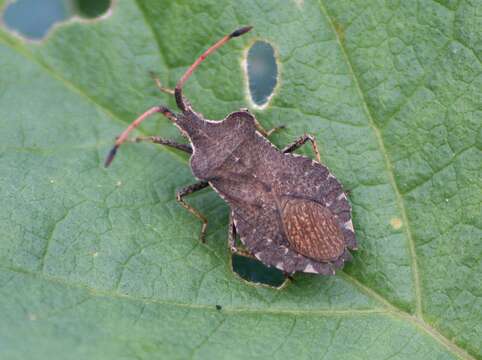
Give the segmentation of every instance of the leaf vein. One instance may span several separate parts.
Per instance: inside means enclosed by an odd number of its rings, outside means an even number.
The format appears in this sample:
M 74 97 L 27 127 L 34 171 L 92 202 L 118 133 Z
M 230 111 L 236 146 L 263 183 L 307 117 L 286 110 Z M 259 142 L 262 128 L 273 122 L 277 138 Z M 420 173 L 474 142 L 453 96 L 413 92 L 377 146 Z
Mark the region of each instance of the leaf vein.
M 415 300 L 416 302 L 415 317 L 401 310 L 390 303 L 384 298 L 373 290 L 368 288 L 360 283 L 360 287 L 364 288 L 366 293 L 372 297 L 384 303 L 392 309 L 392 313 L 400 317 L 413 323 L 423 330 L 453 353 L 464 359 L 474 359 L 465 350 L 459 347 L 424 321 L 422 310 L 422 298 L 415 243 L 409 223 L 404 200 L 396 182 L 392 163 L 388 155 L 381 132 L 374 120 L 373 116 L 369 110 L 367 101 L 346 49 L 336 31 L 332 16 L 328 12 L 322 0 L 318 0 L 322 12 L 327 20 L 334 35 L 346 64 L 353 79 L 355 87 L 359 95 L 370 126 L 376 136 L 380 150 L 384 158 L 389 181 L 394 190 L 396 198 L 404 225 L 404 228 L 407 239 L 411 260 L 412 272 Z M 346 278 L 351 278 L 355 284 L 359 281 L 346 274 Z
M 123 293 L 113 290 L 103 290 L 91 287 L 83 283 L 68 281 L 63 278 L 35 272 L 21 268 L 5 265 L 0 265 L 0 269 L 25 276 L 37 278 L 50 283 L 59 285 L 64 287 L 85 290 L 91 297 L 105 297 L 129 301 L 138 302 L 142 304 L 153 304 L 171 306 L 182 308 L 218 311 L 214 304 L 199 304 L 187 303 L 151 298 L 147 298 Z M 348 308 L 346 309 L 308 309 L 276 308 L 234 307 L 223 306 L 223 312 L 235 314 L 237 313 L 256 314 L 267 314 L 319 316 L 358 316 L 374 314 L 383 314 L 391 311 L 386 308 L 382 307 L 355 309 Z
M 351 61 L 345 48 L 335 29 L 332 17 L 328 12 L 322 1 L 319 1 L 322 12 L 326 18 L 332 30 L 352 78 L 357 92 L 362 103 L 363 108 L 368 120 L 369 125 L 373 131 L 378 142 L 379 149 L 383 156 L 388 177 L 389 182 L 393 189 L 397 202 L 398 207 L 404 224 L 404 228 L 407 239 L 411 262 L 414 292 L 416 305 L 415 312 L 418 317 L 422 318 L 422 304 L 420 280 L 418 271 L 417 256 L 415 248 L 415 244 L 410 227 L 405 207 L 404 201 L 395 179 L 393 167 L 384 143 L 382 135 L 380 130 L 377 126 L 369 109 L 366 98 L 362 90 L 357 76 L 352 65 Z

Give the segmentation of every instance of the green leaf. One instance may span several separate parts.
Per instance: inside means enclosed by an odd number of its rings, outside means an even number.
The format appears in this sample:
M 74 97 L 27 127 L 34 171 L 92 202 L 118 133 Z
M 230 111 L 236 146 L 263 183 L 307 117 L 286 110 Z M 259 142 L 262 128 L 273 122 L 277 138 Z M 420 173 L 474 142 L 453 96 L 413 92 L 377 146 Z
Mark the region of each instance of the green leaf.
M 29 43 L 0 30 L 0 278 L 0 357 L 4 359 L 120 359 L 182 358 L 473 359 L 482 357 L 481 131 L 481 20 L 478 1 L 249 1 L 138 1 L 116 1 L 109 16 L 94 22 L 72 21 L 56 30 L 43 43 Z M 125 145 L 112 167 L 104 170 L 102 161 L 114 137 L 141 111 L 160 102 L 174 107 L 172 99 L 158 93 L 148 73 L 156 70 L 165 84 L 172 87 L 189 64 L 211 43 L 240 25 L 254 25 L 254 32 L 235 40 L 210 58 L 187 84 L 186 95 L 206 117 L 217 119 L 249 103 L 241 64 L 247 46 L 258 38 L 272 43 L 280 65 L 279 84 L 270 106 L 256 115 L 266 127 L 285 124 L 288 129 L 272 138 L 280 147 L 305 132 L 315 134 L 325 162 L 351 192 L 354 221 L 360 245 L 353 262 L 335 277 L 297 275 L 294 283 L 282 290 L 251 286 L 232 274 L 226 240 L 228 208 L 214 192 L 204 191 L 190 201 L 209 215 L 208 245 L 198 243 L 200 223 L 174 201 L 175 189 L 193 182 L 186 155 L 149 144 Z M 140 132 L 181 139 L 176 129 L 160 118 L 143 127 Z

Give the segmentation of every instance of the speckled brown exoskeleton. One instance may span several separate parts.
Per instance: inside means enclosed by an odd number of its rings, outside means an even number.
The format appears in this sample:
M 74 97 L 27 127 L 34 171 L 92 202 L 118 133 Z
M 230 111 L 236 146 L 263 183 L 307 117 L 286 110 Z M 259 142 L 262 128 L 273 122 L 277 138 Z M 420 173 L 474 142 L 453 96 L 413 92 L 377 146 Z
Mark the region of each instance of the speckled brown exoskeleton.
M 105 162 L 106 167 L 111 163 L 120 145 L 126 141 L 130 132 L 151 115 L 160 113 L 164 115 L 178 127 L 183 135 L 189 139 L 190 144 L 181 144 L 159 137 L 139 137 L 134 141 L 147 141 L 173 147 L 191 154 L 190 163 L 193 175 L 200 181 L 177 192 L 177 199 L 180 204 L 202 221 L 201 238 L 203 242 L 208 222 L 203 214 L 185 202 L 184 196 L 210 186 L 230 205 L 229 244 L 232 252 L 256 258 L 266 265 L 275 267 L 288 274 L 302 272 L 329 275 L 351 258 L 349 250 L 357 249 L 351 214 L 351 207 L 341 185 L 325 166 L 320 163 L 320 156 L 313 136 L 305 135 L 282 149 L 275 147 L 267 138 L 277 127 L 267 132 L 248 110 L 241 110 L 230 114 L 222 121 L 207 120 L 194 110 L 182 93 L 183 86 L 196 68 L 206 57 L 231 39 L 249 31 L 252 27 L 243 27 L 224 37 L 203 53 L 189 68 L 179 81 L 174 90 L 163 88 L 158 81 L 158 86 L 162 91 L 173 94 L 181 113 L 176 114 L 164 106 L 154 106 L 139 117 L 118 137 Z M 291 153 L 307 142 L 311 143 L 317 161 Z M 237 233 L 246 250 L 237 247 L 236 242 Z

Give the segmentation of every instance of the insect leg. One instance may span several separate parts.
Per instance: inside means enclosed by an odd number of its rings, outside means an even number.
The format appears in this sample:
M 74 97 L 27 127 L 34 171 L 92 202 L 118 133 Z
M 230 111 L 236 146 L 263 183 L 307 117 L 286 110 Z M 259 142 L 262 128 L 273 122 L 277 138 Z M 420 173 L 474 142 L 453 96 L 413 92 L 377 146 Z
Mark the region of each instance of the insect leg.
M 263 136 L 268 137 L 275 132 L 281 129 L 283 129 L 286 127 L 283 125 L 276 127 L 273 128 L 269 130 L 264 129 L 264 127 L 260 124 L 256 118 L 255 119 L 255 126 L 256 128 Z
M 284 124 L 273 128 L 269 130 L 267 130 L 261 125 L 257 119 L 253 116 L 256 129 L 260 132 L 263 136 L 268 137 L 272 134 L 277 131 L 285 128 Z M 240 110 L 251 114 L 250 110 L 247 108 L 241 108 Z
M 277 131 L 285 128 L 284 124 L 279 126 L 275 127 L 271 129 L 268 132 L 267 130 L 267 135 L 265 136 L 269 137 L 272 134 Z
M 117 137 L 114 145 L 107 155 L 104 165 L 108 167 L 113 160 L 119 147 L 127 140 L 130 132 L 136 128 L 145 120 L 151 116 L 157 113 L 161 113 L 174 123 L 176 122 L 176 115 L 165 106 L 154 106 L 146 111 L 136 119 Z
M 158 75 L 156 73 L 152 72 L 150 72 L 150 75 L 151 77 L 154 81 L 157 87 L 161 92 L 166 93 L 172 95 L 174 95 L 174 89 L 172 89 L 162 86 L 161 82 Z
M 228 232 L 228 244 L 230 249 L 233 253 L 237 251 L 236 244 L 236 230 L 233 219 L 232 213 L 231 211 L 229 215 Z
M 152 72 L 150 72 L 151 77 L 154 81 L 156 85 L 156 87 L 161 91 L 159 92 L 165 93 L 170 95 L 174 95 L 175 94 L 175 90 L 167 87 L 164 87 L 161 82 L 158 75 L 156 73 Z M 186 106 L 186 107 L 190 107 L 191 106 L 189 101 L 183 96 L 182 95 L 182 100 Z
M 280 290 L 288 286 L 289 283 L 294 282 L 294 280 L 293 276 L 287 273 L 284 273 L 284 280 L 282 284 L 276 289 Z
M 236 229 L 233 218 L 233 214 L 231 211 L 229 216 L 228 233 L 228 244 L 232 254 L 234 254 L 245 257 L 253 259 L 259 261 L 255 256 L 243 249 L 239 249 L 236 245 L 236 235 L 237 237 Z M 278 287 L 275 288 L 281 289 L 288 285 L 289 283 L 294 281 L 293 277 L 288 273 L 283 272 L 284 280 L 282 284 Z
M 240 255 L 241 256 L 246 257 L 257 260 L 259 259 L 255 259 L 257 258 L 247 251 L 242 249 L 239 249 L 236 244 L 236 239 L 237 235 L 236 230 L 233 219 L 233 216 L 232 211 L 229 216 L 228 235 L 228 244 L 232 254 Z
M 313 135 L 305 134 L 295 141 L 285 147 L 281 150 L 284 153 L 290 153 L 301 147 L 303 145 L 308 141 L 310 141 L 317 160 L 319 162 L 321 162 L 320 155 L 316 142 L 315 138 Z
M 172 147 L 190 154 L 192 154 L 192 148 L 190 144 L 181 144 L 169 139 L 165 139 L 158 136 L 139 136 L 141 137 L 137 137 L 133 140 L 136 142 L 141 142 L 145 141 Z
M 200 238 L 203 243 L 205 242 L 205 235 L 208 222 L 207 218 L 200 212 L 196 209 L 190 205 L 183 199 L 184 197 L 202 189 L 203 189 L 210 184 L 206 181 L 201 181 L 181 189 L 176 192 L 176 200 L 186 209 L 194 215 L 200 220 L 201 220 L 203 224 L 201 229 Z

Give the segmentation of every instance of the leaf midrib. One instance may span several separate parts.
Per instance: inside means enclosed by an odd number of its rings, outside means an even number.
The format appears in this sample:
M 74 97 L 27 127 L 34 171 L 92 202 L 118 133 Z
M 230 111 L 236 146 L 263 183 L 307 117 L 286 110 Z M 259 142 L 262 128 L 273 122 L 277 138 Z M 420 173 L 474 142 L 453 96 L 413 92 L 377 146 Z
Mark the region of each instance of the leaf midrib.
M 417 264 L 415 260 L 417 271 L 413 271 L 415 247 L 408 223 L 403 199 L 396 183 L 391 165 L 380 131 L 376 125 L 370 112 L 365 98 L 346 51 L 334 27 L 333 21 L 321 0 L 319 0 L 320 8 L 330 25 L 331 29 L 342 52 L 352 77 L 356 86 L 370 125 L 378 139 L 380 150 L 384 157 L 387 171 L 392 186 L 397 197 L 397 201 L 401 211 L 402 218 L 405 223 L 411 256 L 413 274 L 418 279 L 413 283 L 418 285 L 418 298 L 421 306 L 420 287 Z M 344 278 L 355 285 L 365 294 L 374 300 L 385 305 L 384 311 L 380 310 L 380 313 L 390 314 L 402 320 L 407 321 L 421 329 L 454 354 L 463 359 L 476 360 L 473 357 L 424 321 L 420 311 L 416 311 L 416 317 L 392 304 L 385 298 L 347 273 L 342 273 Z M 83 97 L 106 114 L 110 119 L 125 125 L 126 121 L 122 120 L 120 116 L 116 114 L 110 109 L 99 103 L 93 97 L 61 75 L 49 66 L 38 59 L 23 47 L 18 46 L 17 42 L 0 30 L 0 42 L 28 60 L 38 65 L 51 77 L 59 81 L 69 90 Z M 136 298 L 131 295 L 102 291 L 94 288 L 90 288 L 82 284 L 77 285 L 101 296 L 109 296 L 134 300 L 167 305 L 212 309 L 210 306 L 178 303 L 151 299 Z M 59 277 L 57 282 L 67 286 L 74 287 L 78 284 L 72 284 Z M 317 311 L 322 315 L 328 315 L 330 311 L 320 313 L 320 310 L 308 310 L 307 314 L 314 315 Z M 173 151 L 164 147 L 157 147 L 169 153 L 179 160 Z M 24 269 L 9 269 L 8 270 L 26 274 L 30 273 Z M 42 276 L 45 280 L 48 275 L 31 272 L 31 276 Z M 303 314 L 301 310 L 287 310 L 292 314 Z M 243 312 L 242 308 L 238 308 L 239 312 Z M 147 24 L 152 27 L 144 16 Z M 235 309 L 229 310 L 236 313 Z M 347 313 L 355 311 L 351 309 Z M 371 313 L 376 309 L 370 309 Z
M 379 149 L 383 156 L 387 175 L 390 184 L 396 197 L 397 205 L 402 218 L 403 226 L 409 250 L 411 261 L 412 276 L 415 302 L 415 313 L 418 318 L 423 319 L 422 306 L 422 300 L 421 289 L 416 250 L 411 228 L 408 219 L 405 204 L 394 175 L 393 166 L 386 149 L 382 135 L 380 130 L 375 123 L 374 118 L 369 109 L 366 98 L 361 88 L 359 81 L 347 52 L 335 28 L 332 18 L 324 5 L 322 0 L 319 0 L 321 10 L 326 18 L 335 37 L 338 45 L 343 56 L 363 106 L 370 127 L 373 131 L 378 142 Z
M 372 129 L 377 139 L 379 148 L 384 158 L 385 165 L 389 180 L 395 194 L 400 213 L 403 223 L 410 254 L 415 302 L 416 300 L 415 317 L 392 304 L 382 296 L 373 290 L 373 294 L 368 294 L 370 296 L 386 303 L 388 307 L 393 309 L 399 316 L 409 321 L 422 328 L 435 339 L 452 352 L 464 359 L 474 359 L 471 355 L 443 335 L 425 321 L 422 310 L 422 295 L 415 242 L 413 238 L 411 227 L 408 218 L 405 203 L 401 192 L 396 181 L 392 163 L 385 146 L 382 134 L 375 121 L 373 116 L 370 111 L 366 97 L 361 87 L 358 79 L 347 51 L 334 25 L 333 18 L 328 11 L 322 0 L 319 1 L 321 11 L 326 19 L 341 51 L 361 101 L 368 120 L 369 125 Z M 371 289 L 360 283 L 365 289 Z M 354 281 L 358 281 L 350 276 Z

